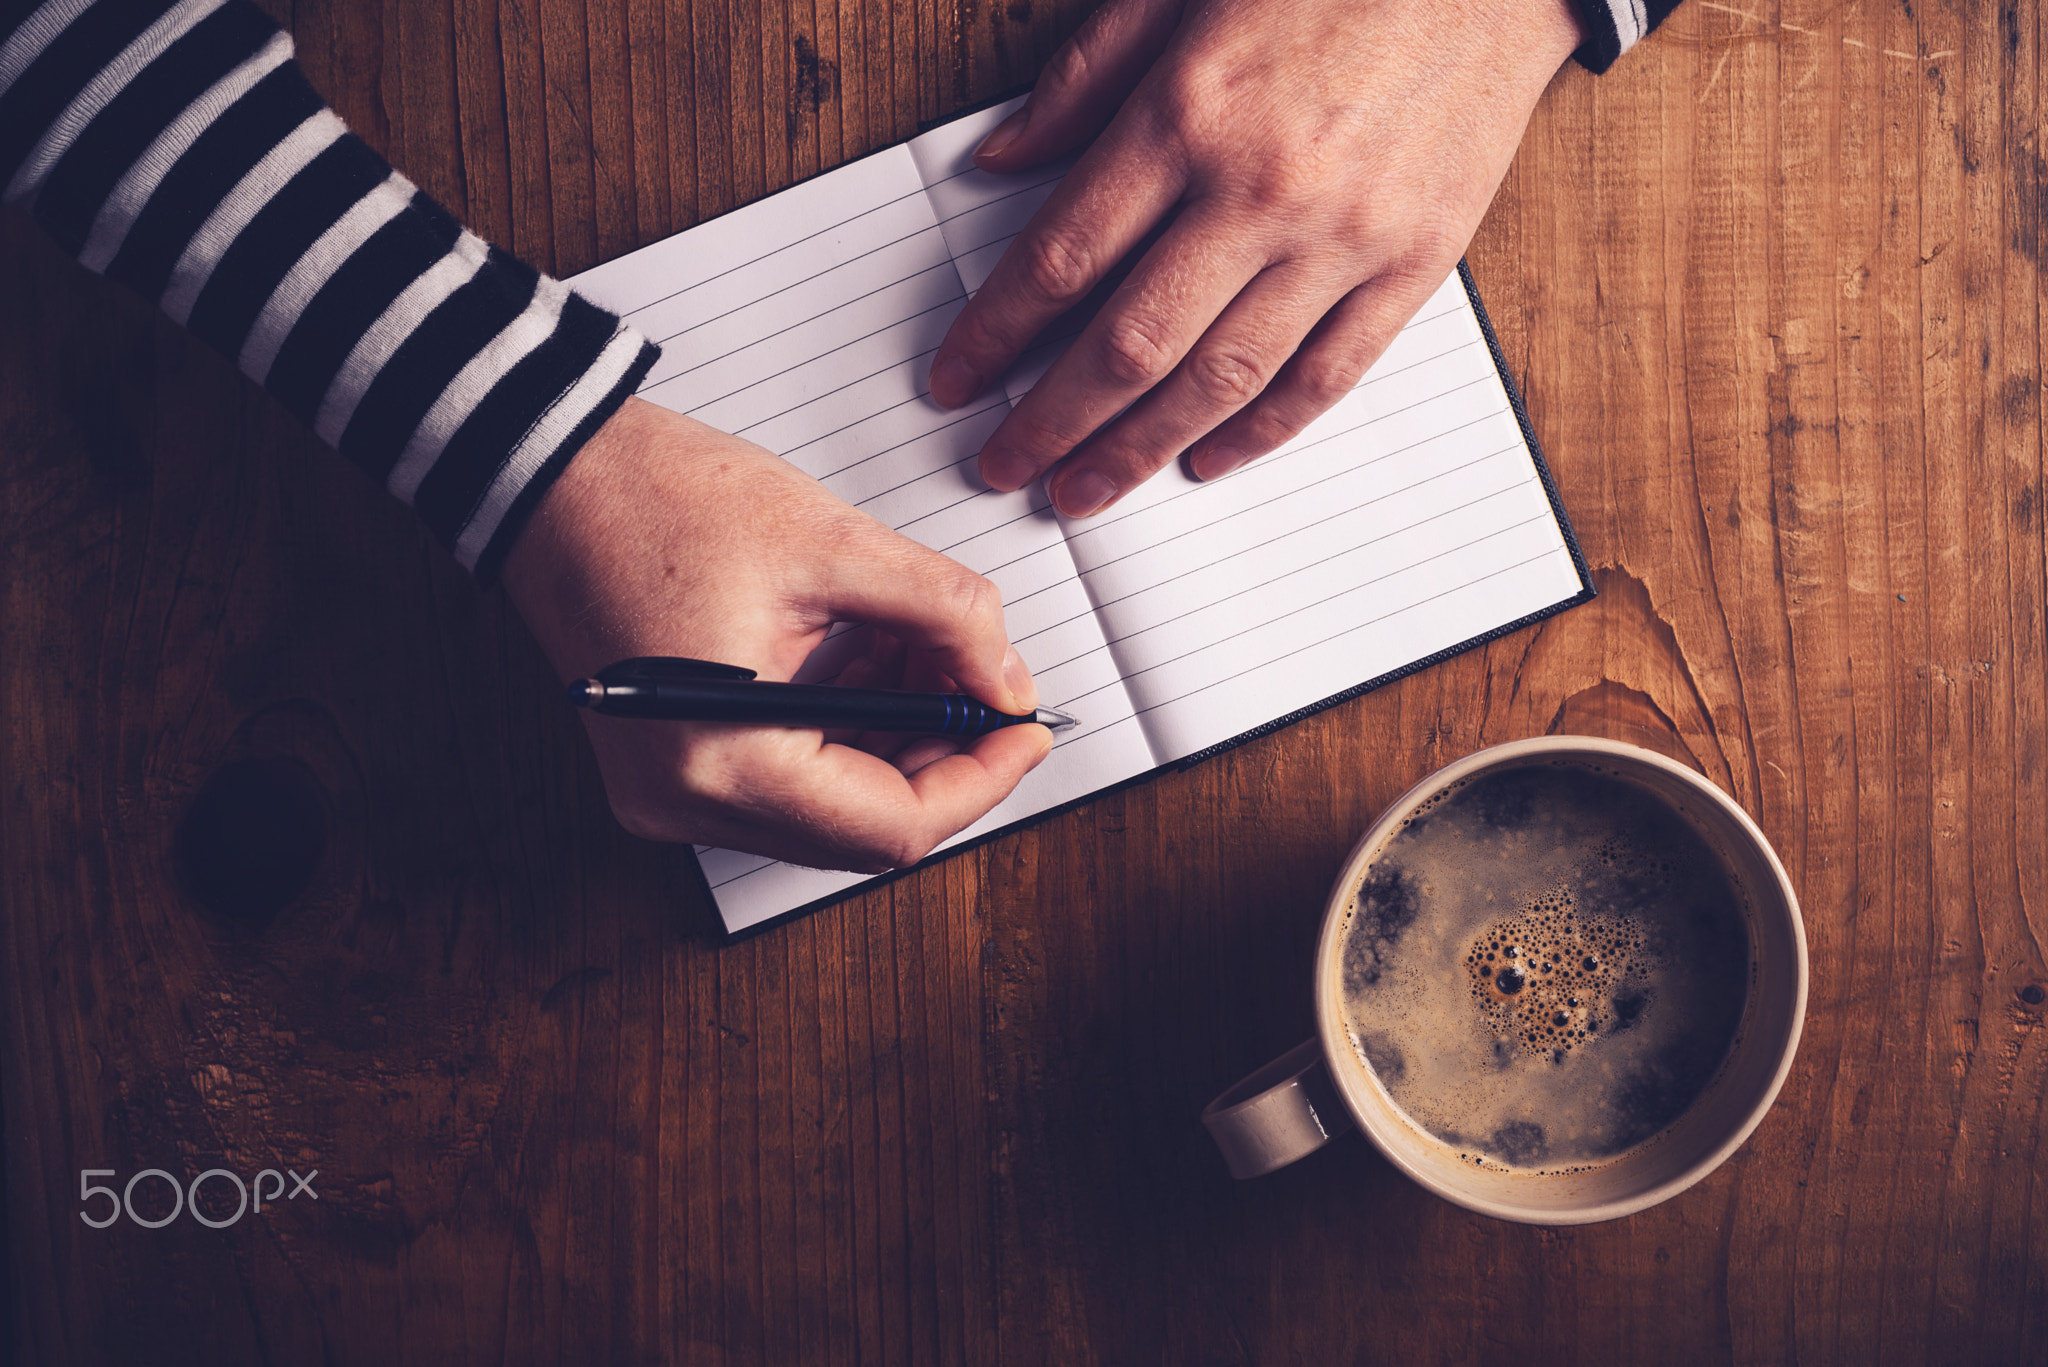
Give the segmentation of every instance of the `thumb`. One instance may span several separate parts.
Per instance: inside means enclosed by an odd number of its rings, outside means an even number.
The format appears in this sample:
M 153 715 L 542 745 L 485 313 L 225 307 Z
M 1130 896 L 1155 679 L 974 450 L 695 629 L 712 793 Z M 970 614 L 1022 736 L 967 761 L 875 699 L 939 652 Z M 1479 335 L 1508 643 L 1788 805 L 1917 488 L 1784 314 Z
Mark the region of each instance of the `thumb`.
M 1021 657 L 1008 642 L 999 591 L 989 580 L 942 554 L 878 527 L 884 539 L 875 552 L 836 557 L 822 603 L 836 619 L 876 624 L 928 654 L 935 665 L 972 696 L 1014 715 L 1038 706 L 1038 691 Z
M 974 154 L 983 170 L 999 173 L 1018 171 L 1076 150 L 1104 129 L 1168 43 L 1181 17 L 1184 0 L 1112 0 L 1089 17 L 1077 34 L 1052 56 L 1025 104 L 989 134 Z

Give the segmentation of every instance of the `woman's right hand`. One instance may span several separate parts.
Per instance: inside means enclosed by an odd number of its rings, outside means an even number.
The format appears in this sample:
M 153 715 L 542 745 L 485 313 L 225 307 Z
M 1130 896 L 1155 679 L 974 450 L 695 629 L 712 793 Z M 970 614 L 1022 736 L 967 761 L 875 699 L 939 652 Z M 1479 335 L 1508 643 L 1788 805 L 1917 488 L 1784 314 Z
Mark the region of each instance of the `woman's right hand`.
M 502 572 L 508 593 L 565 682 L 635 656 L 678 656 L 743 665 L 767 680 L 788 680 L 837 621 L 862 621 L 880 628 L 878 649 L 843 671 L 840 682 L 964 691 L 1008 713 L 1037 706 L 1036 686 L 1005 634 L 999 593 L 986 579 L 859 512 L 773 453 L 638 399 L 630 399 L 569 464 L 520 533 Z M 1010 726 L 967 747 L 937 738 L 872 737 L 858 744 L 802 729 L 585 716 L 614 814 L 629 831 L 648 838 L 716 845 L 807 865 L 872 872 L 909 865 L 996 805 L 1051 750 L 1052 733 L 1036 725 Z

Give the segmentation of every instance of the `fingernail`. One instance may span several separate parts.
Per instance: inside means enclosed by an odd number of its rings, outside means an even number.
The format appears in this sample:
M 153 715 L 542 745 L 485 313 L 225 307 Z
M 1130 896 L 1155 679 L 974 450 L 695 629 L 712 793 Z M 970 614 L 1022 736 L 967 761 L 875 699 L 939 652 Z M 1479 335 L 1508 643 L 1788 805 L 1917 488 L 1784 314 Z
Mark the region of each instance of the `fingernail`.
M 1197 455 L 1192 462 L 1197 478 L 1204 481 L 1219 479 L 1229 474 L 1246 463 L 1249 458 L 1245 452 L 1230 447 L 1213 447 Z
M 970 401 L 982 388 L 983 380 L 978 371 L 961 357 L 951 356 L 940 362 L 933 370 L 930 380 L 930 388 L 933 398 L 944 407 L 957 407 Z
M 984 454 L 981 464 L 984 479 L 996 490 L 1007 492 L 1021 488 L 1032 480 L 1036 472 L 1033 466 L 1023 457 L 1013 452 L 1002 451 L 992 454 Z
M 973 155 L 977 158 L 998 156 L 1020 135 L 1028 121 L 1029 105 L 1013 113 L 995 128 L 981 143 Z
M 1054 499 L 1061 512 L 1070 517 L 1079 518 L 1089 516 L 1110 501 L 1116 493 L 1115 485 L 1105 476 L 1094 470 L 1082 470 L 1063 480 L 1054 492 Z
M 1028 667 L 1015 647 L 1011 646 L 1007 652 L 1003 669 L 1003 680 L 1016 700 L 1017 712 L 1027 712 L 1036 708 L 1039 701 L 1039 693 Z

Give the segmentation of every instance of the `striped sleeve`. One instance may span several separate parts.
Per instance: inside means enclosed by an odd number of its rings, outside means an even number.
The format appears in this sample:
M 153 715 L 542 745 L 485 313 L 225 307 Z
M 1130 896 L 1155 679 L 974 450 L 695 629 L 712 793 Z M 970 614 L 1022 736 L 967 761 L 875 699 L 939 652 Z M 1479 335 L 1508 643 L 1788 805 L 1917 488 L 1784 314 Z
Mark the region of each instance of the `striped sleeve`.
M 1605 72 L 1621 55 L 1656 28 L 1679 5 L 1679 0 L 1571 0 L 1572 7 L 1585 27 L 1586 41 L 1575 54 L 1577 60 L 1595 73 Z
M 0 185 L 83 264 L 142 293 L 277 397 L 330 444 L 409 504 L 465 568 L 490 583 L 526 515 L 571 457 L 634 390 L 659 351 L 615 316 L 477 238 L 343 126 L 291 62 L 291 39 L 246 0 L 0 0 Z

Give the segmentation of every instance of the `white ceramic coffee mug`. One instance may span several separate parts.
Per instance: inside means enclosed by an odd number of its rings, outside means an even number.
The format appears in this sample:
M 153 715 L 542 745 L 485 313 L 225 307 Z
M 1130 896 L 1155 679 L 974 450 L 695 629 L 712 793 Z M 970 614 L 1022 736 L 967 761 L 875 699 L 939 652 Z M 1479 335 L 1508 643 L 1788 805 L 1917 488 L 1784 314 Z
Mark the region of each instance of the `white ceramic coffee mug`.
M 1807 950 L 1795 891 L 1767 840 L 1747 814 L 1712 783 L 1677 763 L 1639 747 L 1587 737 L 1543 737 L 1491 747 L 1449 765 L 1415 785 L 1389 808 L 1355 846 L 1330 892 L 1315 964 L 1314 993 L 1319 1034 L 1223 1093 L 1201 1115 L 1234 1176 L 1248 1179 L 1287 1165 L 1355 1126 L 1398 1168 L 1438 1196 L 1474 1211 L 1506 1220 L 1548 1225 L 1591 1223 L 1630 1214 L 1680 1193 L 1718 1167 L 1756 1128 L 1787 1077 L 1801 1032 L 1807 992 Z M 1546 1174 L 1473 1167 L 1403 1113 L 1351 1046 L 1343 1013 L 1342 964 L 1350 905 L 1369 867 L 1407 818 L 1445 789 L 1489 771 L 1533 764 L 1578 764 L 1619 775 L 1648 790 L 1693 826 L 1722 858 L 1741 895 L 1750 949 L 1749 991 L 1731 1054 L 1711 1084 L 1666 1131 L 1609 1162 L 1570 1173 Z

